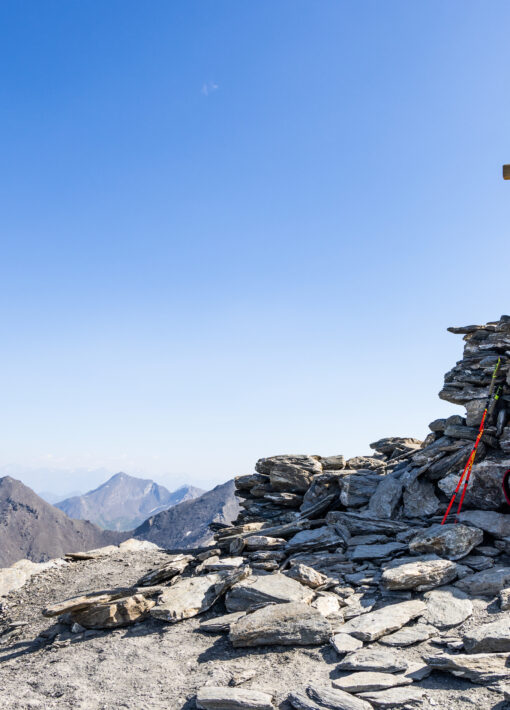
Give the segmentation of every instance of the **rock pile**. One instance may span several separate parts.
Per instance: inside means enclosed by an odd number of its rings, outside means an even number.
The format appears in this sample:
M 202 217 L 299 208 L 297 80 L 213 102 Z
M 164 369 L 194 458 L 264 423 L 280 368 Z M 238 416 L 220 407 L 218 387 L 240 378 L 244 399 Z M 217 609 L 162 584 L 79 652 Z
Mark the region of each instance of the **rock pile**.
M 337 676 L 328 687 L 287 688 L 287 705 L 300 710 L 422 707 L 427 691 L 419 682 L 436 669 L 503 692 L 510 669 L 510 562 L 510 516 L 506 514 L 501 488 L 502 473 L 510 467 L 510 427 L 507 423 L 510 400 L 510 316 L 502 316 L 498 322 L 449 330 L 465 335 L 464 358 L 447 375 L 439 397 L 466 406 L 466 415 L 434 420 L 424 441 L 396 436 L 371 443 L 373 454 L 346 459 L 342 456 L 296 455 L 275 456 L 259 460 L 252 475 L 237 477 L 235 484 L 243 510 L 233 526 L 215 525 L 216 548 L 199 553 L 170 555 L 166 565 L 145 575 L 131 589 L 101 590 L 49 606 L 43 613 L 85 628 L 114 627 L 153 618 L 171 624 L 209 610 L 222 598 L 225 606 L 200 626 L 203 633 L 228 633 L 233 648 L 273 646 L 319 646 L 330 643 L 338 655 Z M 492 411 L 478 455 L 460 523 L 438 524 L 475 439 L 496 358 L 503 359 L 497 381 L 503 385 L 503 394 Z M 256 688 L 207 687 L 198 693 L 196 707 L 210 710 L 275 707 L 273 696 Z M 474 603 L 490 604 L 497 597 L 493 623 L 462 632 L 462 625 L 471 618 Z

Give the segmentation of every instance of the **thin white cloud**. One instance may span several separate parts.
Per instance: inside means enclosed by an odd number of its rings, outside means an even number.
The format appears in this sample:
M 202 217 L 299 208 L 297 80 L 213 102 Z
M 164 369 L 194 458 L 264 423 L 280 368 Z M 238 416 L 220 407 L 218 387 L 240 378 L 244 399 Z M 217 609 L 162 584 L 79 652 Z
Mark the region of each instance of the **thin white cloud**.
M 219 89 L 219 85 L 217 83 L 213 82 L 207 82 L 202 85 L 201 92 L 204 96 L 208 96 L 213 93 Z

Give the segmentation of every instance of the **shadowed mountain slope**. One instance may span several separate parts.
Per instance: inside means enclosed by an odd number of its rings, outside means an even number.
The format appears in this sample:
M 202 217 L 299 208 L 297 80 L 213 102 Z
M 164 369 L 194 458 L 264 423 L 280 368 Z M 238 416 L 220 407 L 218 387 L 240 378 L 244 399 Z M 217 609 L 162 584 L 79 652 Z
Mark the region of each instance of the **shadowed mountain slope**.
M 166 548 L 190 548 L 204 545 L 212 541 L 212 534 L 208 527 L 211 522 L 229 523 L 235 519 L 239 512 L 240 507 L 235 494 L 234 481 L 230 481 L 218 486 L 197 498 L 179 504 L 148 519 L 134 531 L 133 536 L 140 539 L 148 540 Z
M 20 559 L 25 558 L 38 562 L 61 556 L 69 552 L 94 548 L 119 543 L 126 538 L 127 534 L 101 530 L 88 521 L 72 520 L 63 512 L 46 502 L 20 481 L 7 476 L 0 479 L 0 567 L 5 567 Z

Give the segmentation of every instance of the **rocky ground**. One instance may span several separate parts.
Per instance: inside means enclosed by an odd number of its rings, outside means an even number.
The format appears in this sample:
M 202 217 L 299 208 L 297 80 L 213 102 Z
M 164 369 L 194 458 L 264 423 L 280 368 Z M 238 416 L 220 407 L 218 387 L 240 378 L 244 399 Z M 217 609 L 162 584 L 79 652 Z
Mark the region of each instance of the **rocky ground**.
M 253 474 L 235 479 L 242 508 L 235 525 L 214 523 L 215 547 L 206 550 L 164 551 L 150 542 L 134 540 L 87 553 L 74 553 L 43 566 L 21 563 L 0 571 L 0 698 L 5 709 L 29 708 L 259 710 L 352 710 L 429 708 L 510 708 L 510 515 L 500 487 L 503 473 L 510 468 L 510 317 L 504 315 L 498 322 L 452 330 L 465 335 L 464 358 L 446 375 L 441 397 L 466 406 L 466 415 L 434 420 L 424 441 L 393 436 L 371 444 L 372 454 L 354 457 L 307 455 L 276 456 L 258 460 Z M 485 432 L 461 515 L 441 525 L 442 516 L 472 448 L 487 400 L 492 373 L 499 359 L 497 399 L 490 399 Z
M 217 686 L 236 689 L 255 689 L 273 695 L 276 708 L 292 708 L 286 699 L 291 691 L 306 693 L 306 687 L 324 688 L 332 686 L 332 681 L 352 674 L 338 669 L 342 657 L 329 642 L 317 647 L 283 647 L 234 648 L 224 633 L 200 632 L 201 621 L 226 613 L 223 600 L 202 615 L 173 624 L 153 619 L 129 627 L 110 630 L 90 630 L 72 633 L 68 625 L 56 626 L 53 619 L 42 617 L 41 610 L 51 601 L 75 595 L 87 590 L 133 584 L 149 569 L 167 562 L 169 556 L 159 551 L 117 554 L 107 558 L 69 563 L 31 578 L 23 588 L 11 594 L 3 605 L 0 627 L 6 629 L 13 623 L 24 621 L 27 625 L 0 637 L 0 705 L 7 710 L 59 708 L 83 710 L 113 710 L 119 708 L 138 710 L 196 708 L 195 697 L 201 688 Z M 478 685 L 443 672 L 435 672 L 417 684 L 424 693 L 419 706 L 454 710 L 473 707 L 502 710 L 507 707 L 500 687 Z M 473 615 L 453 630 L 440 631 L 432 638 L 413 646 L 393 648 L 375 641 L 368 646 L 410 661 L 421 662 L 422 656 L 438 654 L 437 641 L 455 636 L 461 638 L 464 633 L 502 616 L 497 604 L 475 599 Z

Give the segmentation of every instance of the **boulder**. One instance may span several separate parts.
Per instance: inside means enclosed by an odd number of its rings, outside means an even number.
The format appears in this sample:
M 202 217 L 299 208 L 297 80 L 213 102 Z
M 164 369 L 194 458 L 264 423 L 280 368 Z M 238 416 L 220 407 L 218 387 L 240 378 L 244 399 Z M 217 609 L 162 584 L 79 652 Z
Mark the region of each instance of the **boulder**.
M 248 614 L 232 625 L 230 629 L 230 639 L 234 647 L 249 647 L 267 645 L 304 645 L 321 645 L 327 642 L 331 635 L 331 626 L 328 620 L 317 610 L 305 604 L 298 602 L 292 602 L 268 606 Z
M 390 590 L 401 590 L 414 589 L 418 591 L 425 591 L 452 581 L 458 576 L 458 569 L 455 562 L 438 558 L 433 555 L 411 562 L 406 558 L 393 566 L 389 566 L 382 572 L 381 585 Z
M 103 629 L 120 627 L 129 625 L 142 620 L 146 617 L 149 611 L 156 603 L 140 594 L 137 594 L 108 602 L 95 603 L 84 609 L 71 612 L 71 620 L 82 627 L 90 629 Z
M 320 462 L 322 466 L 323 470 L 340 470 L 345 468 L 345 457 L 342 455 L 334 455 L 336 456 L 321 457 Z
M 465 650 L 469 653 L 491 653 L 510 652 L 510 617 L 506 616 L 495 621 L 472 629 L 465 633 L 463 639 Z
M 492 597 L 498 595 L 501 590 L 507 587 L 510 583 L 510 567 L 494 567 L 494 568 L 469 575 L 456 582 L 454 585 L 471 596 L 479 596 Z
M 390 646 L 401 647 L 405 647 L 422 642 L 438 634 L 434 626 L 422 623 L 418 623 L 412 626 L 408 626 L 401 629 L 380 639 L 380 643 Z
M 219 572 L 196 577 L 183 578 L 179 580 L 172 586 L 164 590 L 158 599 L 156 605 L 149 611 L 152 617 L 172 623 L 200 614 L 208 609 L 234 584 L 250 574 L 249 568 L 242 568 L 233 572 Z
M 487 458 L 473 465 L 469 484 L 464 503 L 464 507 L 485 510 L 498 510 L 504 501 L 501 484 L 504 472 L 510 467 L 510 459 L 497 459 Z M 452 495 L 458 483 L 459 475 L 452 473 L 441 480 L 437 485 L 448 497 Z
M 319 460 L 319 457 L 306 455 L 278 455 L 273 457 L 263 458 L 258 460 L 255 466 L 256 471 L 261 474 L 270 474 L 273 469 L 278 466 L 293 466 L 308 471 L 313 474 L 322 472 L 322 466 Z
M 198 691 L 196 698 L 196 707 L 202 710 L 274 710 L 274 706 L 272 700 L 272 696 L 268 693 L 250 689 L 206 686 Z
M 226 607 L 229 612 L 244 611 L 257 606 L 275 603 L 298 602 L 309 604 L 314 597 L 314 593 L 310 588 L 283 574 L 276 573 L 268 575 L 253 575 L 233 585 L 227 594 L 225 601 Z
M 380 482 L 370 499 L 369 505 L 369 509 L 374 516 L 380 518 L 392 518 L 400 502 L 403 487 L 401 482 L 398 477 L 392 474 L 387 474 Z
M 427 592 L 424 596 L 427 606 L 425 617 L 428 622 L 439 629 L 444 629 L 459 625 L 465 621 L 473 612 L 473 606 L 471 601 L 463 591 L 455 587 L 447 586 Z
M 437 524 L 425 529 L 420 530 L 414 538 L 409 542 L 409 549 L 413 554 L 433 553 L 451 560 L 457 560 L 469 554 L 473 548 L 480 544 L 483 540 L 483 531 L 475 527 L 471 527 L 461 524 Z
M 438 511 L 440 504 L 439 500 L 435 494 L 435 489 L 433 484 L 428 481 L 424 481 L 417 479 L 409 485 L 403 493 L 404 511 L 404 516 L 410 518 L 428 516 L 434 515 Z
M 382 478 L 380 474 L 372 471 L 360 471 L 349 473 L 344 472 L 339 482 L 340 488 L 340 500 L 343 506 L 350 508 L 360 507 L 368 502 L 374 493 Z
M 424 614 L 426 610 L 426 606 L 424 602 L 417 600 L 413 600 L 390 605 L 377 610 L 369 612 L 346 622 L 342 628 L 343 633 L 348 633 L 365 642 L 371 642 L 376 640 L 399 629 L 410 621 Z
M 341 632 L 341 633 L 336 634 L 331 638 L 330 642 L 337 652 L 341 655 L 363 648 L 363 643 L 361 640 L 357 639 L 349 634 Z
M 474 526 L 499 538 L 510 536 L 510 516 L 502 513 L 480 510 L 467 510 L 460 513 L 459 517 L 460 521 Z
M 327 576 L 304 564 L 296 563 L 291 566 L 285 573 L 285 575 L 294 579 L 304 585 L 314 589 L 324 584 L 328 580 Z
M 481 653 L 479 654 L 464 654 L 450 655 L 444 654 L 425 657 L 424 660 L 432 669 L 449 672 L 456 676 L 470 680 L 472 682 L 484 685 L 497 683 L 508 679 L 510 672 L 510 655 L 507 653 Z

